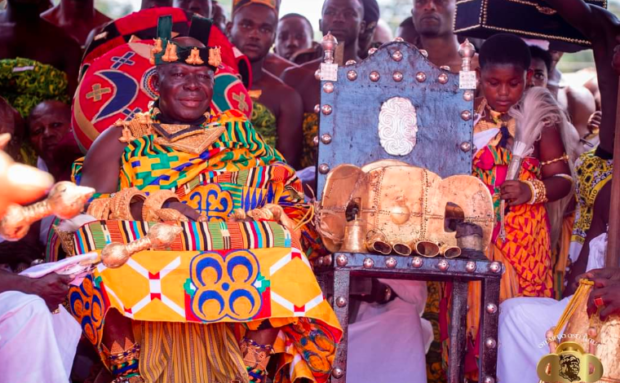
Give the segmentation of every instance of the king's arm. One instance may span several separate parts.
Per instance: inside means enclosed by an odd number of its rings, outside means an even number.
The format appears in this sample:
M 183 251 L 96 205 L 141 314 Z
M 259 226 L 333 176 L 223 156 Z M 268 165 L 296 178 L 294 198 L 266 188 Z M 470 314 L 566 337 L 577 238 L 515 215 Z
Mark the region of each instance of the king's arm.
M 120 175 L 122 168 L 123 155 L 129 142 L 138 137 L 150 133 L 145 124 L 135 121 L 133 122 L 118 122 L 112 127 L 103 132 L 93 143 L 86 156 L 81 170 L 80 185 L 95 188 L 97 195 L 103 196 L 117 193 L 120 189 Z M 186 205 L 178 201 L 170 201 L 165 203 L 163 207 L 174 210 L 195 221 L 200 218 L 200 214 Z M 144 199 L 137 198 L 130 200 L 130 208 L 132 219 L 139 221 L 143 219 Z M 102 217 L 95 217 L 102 220 Z

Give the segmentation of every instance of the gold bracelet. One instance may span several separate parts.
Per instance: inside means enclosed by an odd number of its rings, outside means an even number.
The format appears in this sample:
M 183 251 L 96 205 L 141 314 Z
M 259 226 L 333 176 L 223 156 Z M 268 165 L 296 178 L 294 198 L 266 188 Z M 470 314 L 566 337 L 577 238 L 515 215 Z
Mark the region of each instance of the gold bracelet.
M 529 187 L 531 193 L 531 197 L 527 204 L 534 204 L 534 202 L 536 199 L 536 190 L 533 185 L 532 182 L 528 181 L 519 181 L 525 184 Z
M 162 221 L 160 217 L 157 213 L 157 211 L 161 210 L 166 201 L 170 200 L 174 200 L 180 203 L 180 200 L 177 195 L 173 192 L 169 190 L 160 190 L 150 194 L 146 199 L 143 208 L 142 213 L 143 221 L 148 222 L 157 222 Z
M 87 214 L 92 216 L 97 220 L 108 220 L 109 218 L 110 212 L 111 198 L 100 198 L 92 201 L 89 205 L 87 210 Z
M 569 157 L 565 152 L 565 154 L 558 158 L 543 162 L 540 163 L 541 167 L 542 167 L 558 162 L 562 161 L 566 161 L 566 163 L 569 159 Z
M 535 179 L 530 181 L 532 185 L 535 190 L 535 195 L 536 197 L 532 204 L 539 204 L 548 202 L 548 200 L 546 194 L 546 187 L 543 181 Z
M 131 212 L 131 203 L 137 196 L 139 199 L 146 200 L 146 195 L 138 189 L 134 187 L 130 188 L 124 189 L 119 192 L 112 198 L 111 205 L 111 209 L 110 220 L 135 220 Z

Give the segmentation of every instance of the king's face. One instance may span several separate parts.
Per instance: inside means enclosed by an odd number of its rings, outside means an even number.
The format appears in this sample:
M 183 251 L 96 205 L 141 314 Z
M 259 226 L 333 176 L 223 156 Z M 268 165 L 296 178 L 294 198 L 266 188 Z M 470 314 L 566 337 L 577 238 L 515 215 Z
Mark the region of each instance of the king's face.
M 160 98 L 159 105 L 161 112 L 167 117 L 179 123 L 190 123 L 197 120 L 209 110 L 211 101 L 213 95 L 214 75 L 213 70 L 206 66 L 194 66 L 178 63 L 168 64 L 158 67 L 158 74 Z

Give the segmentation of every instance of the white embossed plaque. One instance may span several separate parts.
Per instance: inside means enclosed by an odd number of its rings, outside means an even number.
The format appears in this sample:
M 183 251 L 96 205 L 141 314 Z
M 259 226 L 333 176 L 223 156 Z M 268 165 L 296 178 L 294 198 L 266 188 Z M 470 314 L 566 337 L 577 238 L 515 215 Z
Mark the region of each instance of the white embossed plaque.
M 378 133 L 381 145 L 388 154 L 396 156 L 404 156 L 411 153 L 416 144 L 417 131 L 418 131 L 416 110 L 409 99 L 399 97 L 395 97 L 388 100 L 382 105 L 379 120 Z

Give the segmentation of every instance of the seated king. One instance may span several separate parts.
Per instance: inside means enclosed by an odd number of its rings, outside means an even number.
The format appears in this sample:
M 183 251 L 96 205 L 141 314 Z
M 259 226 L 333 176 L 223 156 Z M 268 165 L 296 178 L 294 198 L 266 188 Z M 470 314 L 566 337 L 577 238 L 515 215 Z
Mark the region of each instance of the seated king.
M 171 38 L 172 18 L 161 17 L 151 59 L 156 66 L 155 83 L 160 95 L 147 113 L 139 114 L 129 121 L 120 121 L 98 137 L 82 162 L 74 167 L 74 179 L 82 185 L 95 188 L 97 192 L 89 204 L 86 224 L 74 226 L 72 231 L 59 232 L 65 251 L 74 254 L 97 252 L 103 255 L 112 245 L 128 254 L 121 264 L 100 263 L 80 285 L 70 288 L 69 308 L 82 327 L 86 338 L 93 343 L 115 382 L 188 382 L 199 383 L 266 382 L 268 375 L 275 382 L 327 382 L 342 333 L 334 312 L 321 292 L 308 261 L 311 250 L 304 251 L 302 243 L 313 237 L 306 225 L 312 218 L 311 206 L 305 205 L 301 183 L 277 151 L 266 144 L 242 112 L 231 110 L 216 115 L 210 111 L 215 72 L 221 63 L 218 47 L 205 47 L 212 21 L 194 16 L 188 36 Z M 175 226 L 175 238 L 164 247 L 143 248 L 135 244 L 151 236 L 150 229 L 163 224 Z

